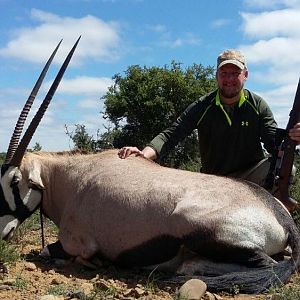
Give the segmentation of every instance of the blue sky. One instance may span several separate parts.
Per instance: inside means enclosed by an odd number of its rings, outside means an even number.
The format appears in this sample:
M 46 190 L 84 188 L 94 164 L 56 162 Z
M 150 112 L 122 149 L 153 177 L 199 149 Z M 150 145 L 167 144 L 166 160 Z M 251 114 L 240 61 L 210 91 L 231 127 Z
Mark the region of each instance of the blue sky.
M 123 74 L 130 65 L 160 66 L 169 65 L 173 59 L 186 68 L 196 62 L 206 66 L 215 66 L 216 57 L 222 51 L 229 48 L 238 48 L 244 52 L 248 60 L 249 78 L 246 87 L 256 92 L 265 98 L 271 107 L 280 126 L 285 128 L 300 74 L 300 0 L 294 0 L 118 0 L 64 0 L 38 1 L 0 0 L 0 151 L 6 151 L 11 134 L 18 116 L 45 62 L 61 38 L 63 42 L 32 110 L 34 114 L 64 58 L 78 37 L 83 35 L 63 80 L 30 145 L 40 142 L 44 150 L 69 150 L 73 146 L 65 133 L 65 124 L 71 132 L 76 124 L 85 124 L 90 134 L 96 136 L 97 129 L 103 132 L 105 122 L 102 118 L 100 112 L 103 108 L 101 97 L 112 83 L 111 77 L 117 73 Z

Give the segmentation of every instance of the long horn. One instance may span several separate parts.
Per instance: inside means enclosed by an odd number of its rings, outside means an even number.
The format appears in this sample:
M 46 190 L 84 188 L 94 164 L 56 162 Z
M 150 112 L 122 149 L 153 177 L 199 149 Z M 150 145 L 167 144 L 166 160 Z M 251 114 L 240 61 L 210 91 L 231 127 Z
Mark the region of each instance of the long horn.
M 69 63 L 71 59 L 79 41 L 81 37 L 80 36 L 69 53 L 59 71 L 46 96 L 33 119 L 27 129 L 19 145 L 15 152 L 15 153 L 10 162 L 10 165 L 16 166 L 20 166 L 23 157 L 30 142 L 32 137 L 38 126 L 44 114 L 47 109 L 60 82 Z
M 5 164 L 9 163 L 16 150 L 18 146 L 21 134 L 27 117 L 33 103 L 37 94 L 46 75 L 50 65 L 62 41 L 62 39 L 58 44 L 48 60 L 42 71 L 31 92 L 24 106 L 16 124 L 15 127 L 14 131 L 10 140 L 5 160 Z

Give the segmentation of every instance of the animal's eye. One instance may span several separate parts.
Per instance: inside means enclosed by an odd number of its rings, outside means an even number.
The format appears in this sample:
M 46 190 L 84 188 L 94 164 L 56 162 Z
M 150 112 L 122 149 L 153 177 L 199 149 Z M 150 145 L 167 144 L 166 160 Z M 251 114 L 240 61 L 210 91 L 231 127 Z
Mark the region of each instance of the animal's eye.
M 11 182 L 11 186 L 10 184 L 11 188 L 13 186 L 15 186 L 19 183 L 20 179 L 18 176 L 14 176 Z

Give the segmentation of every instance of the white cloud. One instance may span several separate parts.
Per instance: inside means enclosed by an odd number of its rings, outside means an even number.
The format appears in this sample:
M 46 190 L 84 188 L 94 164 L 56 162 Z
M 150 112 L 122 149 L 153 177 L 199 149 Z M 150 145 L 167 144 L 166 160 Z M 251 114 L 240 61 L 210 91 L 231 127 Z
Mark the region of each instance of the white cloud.
M 279 67 L 284 67 L 289 68 L 299 64 L 300 62 L 300 35 L 299 38 L 294 38 L 282 37 L 274 38 L 267 40 L 260 40 L 251 45 L 244 45 L 240 47 L 242 51 L 246 54 L 248 62 L 256 64 L 260 63 L 267 64 Z
M 190 33 L 186 33 L 183 37 L 173 38 L 170 35 L 170 33 L 165 33 L 161 38 L 160 46 L 168 48 L 178 48 L 187 45 L 200 45 L 201 43 L 201 39 Z
M 221 28 L 227 25 L 231 22 L 230 19 L 218 19 L 214 20 L 211 24 L 211 27 L 214 28 Z
M 247 6 L 251 7 L 267 9 L 266 8 L 274 9 L 280 7 L 299 7 L 300 3 L 299 4 L 299 0 L 244 0 L 244 2 Z
M 163 33 L 167 31 L 166 26 L 159 24 L 152 26 L 148 26 L 148 28 L 152 31 L 159 33 Z
M 91 108 L 99 110 L 100 103 L 100 99 L 98 98 L 99 99 L 91 98 L 87 98 L 89 99 L 85 99 L 81 101 L 80 102 L 78 105 L 80 108 L 85 108 L 83 109 L 87 108 L 89 109 Z
M 0 56 L 13 57 L 24 60 L 37 63 L 43 62 L 49 57 L 49 49 L 54 49 L 59 40 L 63 38 L 63 43 L 57 55 L 58 59 L 56 61 L 62 61 L 69 51 L 78 37 L 82 34 L 82 38 L 74 56 L 73 61 L 80 62 L 84 59 L 89 58 L 106 61 L 118 58 L 118 47 L 120 42 L 120 38 L 119 34 L 120 28 L 119 24 L 115 22 L 105 22 L 99 18 L 90 15 L 80 18 L 64 17 L 36 9 L 32 9 L 31 14 L 32 19 L 40 23 L 37 27 L 26 27 L 13 31 L 13 37 L 4 48 L 0 49 Z
M 109 78 L 103 77 L 95 77 L 79 76 L 72 79 L 63 79 L 60 86 L 58 91 L 59 93 L 70 94 L 83 94 L 96 95 L 99 97 L 102 95 L 107 92 L 108 88 L 109 87 L 113 84 L 113 80 Z M 48 85 L 50 84 L 49 82 Z
M 241 15 L 243 20 L 242 29 L 246 37 L 251 37 L 252 43 L 244 44 L 239 47 L 245 54 L 247 58 L 249 66 L 251 79 L 260 84 L 267 86 L 263 91 L 256 91 L 266 99 L 273 111 L 276 119 L 280 127 L 286 126 L 290 110 L 292 106 L 299 77 L 300 63 L 300 11 L 299 7 L 300 1 L 260 1 L 252 0 L 246 2 L 254 8 L 263 9 L 268 9 L 268 11 L 259 11 L 255 13 L 242 12 Z
M 283 36 L 300 36 L 299 32 L 300 24 L 300 9 L 285 9 L 281 10 L 271 11 L 259 13 L 241 13 L 244 22 L 243 27 L 244 33 L 250 37 L 257 39 L 258 38 L 263 38 Z

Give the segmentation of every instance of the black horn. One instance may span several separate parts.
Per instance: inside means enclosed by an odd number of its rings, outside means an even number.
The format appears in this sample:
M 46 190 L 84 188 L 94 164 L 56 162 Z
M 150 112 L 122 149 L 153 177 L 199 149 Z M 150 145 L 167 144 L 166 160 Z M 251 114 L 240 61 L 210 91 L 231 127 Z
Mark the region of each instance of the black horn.
M 81 36 L 80 36 L 69 53 L 59 71 L 46 96 L 38 110 L 27 129 L 22 139 L 11 160 L 9 165 L 19 166 L 33 135 L 37 128 L 44 114 L 47 109 L 50 102 L 51 101 L 68 65 L 79 42 Z
M 62 41 L 62 39 L 58 44 L 48 60 L 42 71 L 31 92 L 24 106 L 16 124 L 15 127 L 14 131 L 10 140 L 4 164 L 8 164 L 13 156 L 18 146 L 21 134 L 27 117 L 33 103 L 37 94 L 46 75 L 50 65 Z

